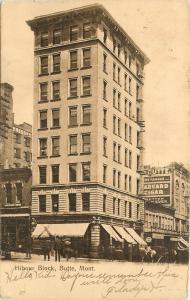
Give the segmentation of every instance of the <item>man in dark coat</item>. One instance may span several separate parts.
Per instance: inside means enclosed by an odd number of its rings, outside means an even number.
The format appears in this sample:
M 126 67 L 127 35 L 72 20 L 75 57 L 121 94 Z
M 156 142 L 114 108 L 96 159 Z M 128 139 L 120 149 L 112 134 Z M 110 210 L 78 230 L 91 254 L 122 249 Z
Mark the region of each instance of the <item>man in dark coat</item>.
M 55 252 L 55 261 L 57 261 L 57 259 L 60 263 L 60 259 L 62 251 L 62 243 L 61 239 L 57 236 L 55 238 L 54 248 Z

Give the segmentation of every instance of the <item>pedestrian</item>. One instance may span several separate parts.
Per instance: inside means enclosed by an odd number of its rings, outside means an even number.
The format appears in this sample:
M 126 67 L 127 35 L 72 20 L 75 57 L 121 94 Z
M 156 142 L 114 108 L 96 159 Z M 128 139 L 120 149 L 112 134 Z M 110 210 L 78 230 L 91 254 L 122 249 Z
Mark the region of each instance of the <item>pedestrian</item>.
M 55 261 L 59 260 L 58 261 L 60 262 L 61 253 L 62 249 L 62 244 L 61 240 L 57 235 L 55 238 L 54 248 L 55 252 Z
M 65 257 L 67 261 L 68 261 L 71 256 L 72 250 L 71 248 L 71 244 L 70 240 L 65 240 L 64 245 Z
M 50 245 L 50 241 L 48 240 L 42 240 L 42 251 L 44 256 L 44 260 L 45 262 L 47 257 L 48 261 L 50 260 L 50 249 L 51 251 Z

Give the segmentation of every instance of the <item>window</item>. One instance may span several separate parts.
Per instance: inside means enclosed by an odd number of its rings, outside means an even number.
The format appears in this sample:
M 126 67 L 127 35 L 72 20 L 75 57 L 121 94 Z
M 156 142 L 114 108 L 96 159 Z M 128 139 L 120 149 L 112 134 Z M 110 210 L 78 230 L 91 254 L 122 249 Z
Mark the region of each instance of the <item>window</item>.
M 132 144 L 132 128 L 133 127 L 129 126 L 129 143 Z
M 116 186 L 116 171 L 117 170 L 113 169 L 113 186 Z
M 48 84 L 46 83 L 40 83 L 40 101 L 43 101 L 41 102 L 46 101 L 48 100 L 48 90 L 47 92 L 48 88 Z
M 21 134 L 19 133 L 15 133 L 15 141 L 17 144 L 21 144 Z
M 77 180 L 77 164 L 69 164 L 69 181 L 72 182 L 76 182 Z
M 52 137 L 52 156 L 59 156 L 60 152 L 60 144 L 59 137 Z
M 140 120 L 140 110 L 141 109 L 137 108 L 136 113 L 136 119 L 138 123 Z
M 46 195 L 39 195 L 39 212 L 46 212 Z
M 48 56 L 42 56 L 40 59 L 40 63 L 41 67 L 40 72 L 41 75 L 47 75 L 48 73 Z
M 120 84 L 120 68 L 118 66 L 118 84 Z
M 53 100 L 57 100 L 60 99 L 60 82 L 58 81 L 54 81 L 56 82 L 52 82 L 52 96 Z
M 82 121 L 84 125 L 88 125 L 91 124 L 91 106 L 89 105 L 86 105 L 82 106 Z
M 118 136 L 120 136 L 121 132 L 121 121 L 118 117 Z
M 53 109 L 52 112 L 52 127 L 59 127 L 60 125 L 60 110 L 58 109 Z
M 127 142 L 128 138 L 128 126 L 126 122 L 125 124 L 125 139 Z
M 115 214 L 116 210 L 116 199 L 117 198 L 113 197 L 113 214 Z
M 124 62 L 126 65 L 127 61 L 127 53 L 128 52 L 124 51 Z
M 29 151 L 24 151 L 24 160 L 27 162 L 31 162 L 31 155 Z
M 107 137 L 103 137 L 103 156 L 107 157 Z
M 106 128 L 107 128 L 107 109 L 104 108 L 103 111 L 103 127 Z
M 39 166 L 39 183 L 42 184 L 46 184 L 46 179 L 47 167 L 45 166 Z
M 119 170 L 118 175 L 118 188 L 120 188 L 121 178 L 121 172 Z
M 118 145 L 118 162 L 121 163 L 121 145 Z
M 113 116 L 113 133 L 116 134 L 116 116 Z
M 106 210 L 106 205 L 107 195 L 105 194 L 103 194 L 103 211 L 105 214 Z
M 103 183 L 106 183 L 107 179 L 107 165 L 103 165 Z
M 70 41 L 76 41 L 78 38 L 78 26 L 76 25 L 72 26 L 70 28 Z
M 51 195 L 52 205 L 52 211 L 54 212 L 58 212 L 59 210 L 59 195 L 57 194 L 53 194 Z
M 103 41 L 106 45 L 107 39 L 107 31 L 104 27 L 103 32 Z
M 21 149 L 19 148 L 14 148 L 14 157 L 17 158 L 21 158 Z
M 83 91 L 82 91 L 84 96 L 87 96 L 91 94 L 91 80 L 90 76 L 84 76 L 86 77 L 82 77 Z
M 69 107 L 69 126 L 77 126 L 77 107 Z
M 137 155 L 137 171 L 141 170 L 140 169 L 140 155 Z
M 59 183 L 59 165 L 52 165 L 52 183 Z
M 126 218 L 127 216 L 127 204 L 128 204 L 126 200 L 125 202 L 125 207 L 124 214 Z
M 90 134 L 82 134 L 82 152 L 85 153 L 90 153 L 91 149 Z
M 137 179 L 137 190 L 136 188 L 137 196 L 140 192 L 140 181 L 141 180 Z
M 77 135 L 72 135 L 68 138 L 70 138 L 70 144 L 69 153 L 72 154 L 70 155 L 77 154 Z
M 113 63 L 113 79 L 115 82 L 116 78 L 116 65 L 117 64 Z
M 83 49 L 83 68 L 86 68 L 91 66 L 91 49 L 89 48 L 85 49 Z
M 48 46 L 49 42 L 49 39 L 48 32 L 41 32 L 41 47 L 43 47 Z
M 137 204 L 137 220 L 140 219 L 140 206 L 141 205 Z
M 91 38 L 91 27 L 90 23 L 85 23 L 87 24 L 83 24 L 83 37 L 84 39 Z
M 138 76 L 140 73 L 140 66 L 137 62 L 136 64 L 136 75 Z
M 141 132 L 137 131 L 137 147 L 140 147 L 140 133 Z
M 55 73 L 60 72 L 60 54 L 54 54 L 53 57 L 53 72 Z
M 129 55 L 129 68 L 131 68 L 131 65 L 132 59 L 131 55 Z
M 116 41 L 117 40 L 113 39 L 113 50 L 114 54 L 116 50 Z
M 116 161 L 116 143 L 114 141 L 113 146 L 113 161 Z
M 140 88 L 137 84 L 136 87 L 136 98 L 138 101 L 139 98 L 139 94 Z
M 59 29 L 55 29 L 53 32 L 53 44 L 60 44 L 61 40 L 61 30 Z
M 9 182 L 5 184 L 6 192 L 6 200 L 7 204 L 11 204 L 12 202 L 12 184 Z
M 120 215 L 120 207 L 121 201 L 122 200 L 118 199 L 118 215 Z
M 127 91 L 127 74 L 124 74 L 124 90 Z
M 125 97 L 125 102 L 124 113 L 126 117 L 128 114 L 128 101 Z
M 40 111 L 40 129 L 47 129 L 47 111 Z
M 133 103 L 129 102 L 129 118 L 132 118 L 132 104 Z
M 90 193 L 82 193 L 82 210 L 85 211 L 89 211 L 90 209 Z
M 130 175 L 129 177 L 129 192 L 133 191 L 132 190 L 132 179 Z
M 118 93 L 118 110 L 122 109 L 121 108 L 121 95 L 122 94 Z
M 118 45 L 118 58 L 120 58 L 121 49 L 121 45 L 119 43 Z
M 20 202 L 22 202 L 22 183 L 20 182 L 16 182 L 15 186 L 16 184 L 16 200 Z
M 116 107 L 116 91 L 117 90 L 113 89 L 113 107 Z
M 69 200 L 69 211 L 76 212 L 76 194 L 74 193 L 70 193 L 68 194 Z
M 129 149 L 125 148 L 125 166 L 128 167 L 128 150 Z
M 82 177 L 83 181 L 90 181 L 90 163 L 82 163 Z
M 127 178 L 128 178 L 127 174 L 125 174 L 124 181 L 124 188 L 126 192 L 127 190 Z
M 133 203 L 129 202 L 129 218 L 132 218 L 132 204 Z
M 39 154 L 40 157 L 47 157 L 47 138 L 43 138 L 39 139 L 39 145 L 40 149 Z
M 103 57 L 103 70 L 106 74 L 107 70 L 107 56 L 104 52 Z
M 77 62 L 78 54 L 77 50 L 74 51 L 71 51 L 70 54 L 70 69 L 77 69 L 78 65 L 78 60 Z
M 30 147 L 31 145 L 31 138 L 30 137 L 26 137 L 25 135 L 24 140 L 24 144 L 26 147 Z
M 132 168 L 132 153 L 133 152 L 129 151 L 129 168 Z
M 132 80 L 133 79 L 129 78 L 129 94 L 132 94 Z
M 72 97 L 77 97 L 77 78 L 73 78 L 75 79 L 69 79 L 69 90 L 70 88 L 69 96 Z
M 103 81 L 103 99 L 106 100 L 107 98 L 107 82 L 105 81 Z

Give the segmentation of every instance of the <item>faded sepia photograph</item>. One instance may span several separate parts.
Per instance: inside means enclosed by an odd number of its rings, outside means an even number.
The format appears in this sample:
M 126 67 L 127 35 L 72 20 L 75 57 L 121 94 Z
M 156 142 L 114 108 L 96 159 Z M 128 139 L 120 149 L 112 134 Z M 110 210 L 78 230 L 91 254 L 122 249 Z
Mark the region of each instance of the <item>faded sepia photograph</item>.
M 190 166 L 190 1 L 185 0 L 86 0 L 5 0 L 1 2 L 0 45 L 0 230 L 0 300 L 134 300 L 188 300 Z

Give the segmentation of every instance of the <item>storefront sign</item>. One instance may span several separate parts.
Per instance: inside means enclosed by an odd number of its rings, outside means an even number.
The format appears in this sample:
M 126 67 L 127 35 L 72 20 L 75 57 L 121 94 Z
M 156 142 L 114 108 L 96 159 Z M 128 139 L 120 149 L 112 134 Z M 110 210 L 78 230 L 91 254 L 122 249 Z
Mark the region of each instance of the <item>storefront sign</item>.
M 144 196 L 147 200 L 152 201 L 158 203 L 165 204 L 169 204 L 170 202 L 170 193 L 171 187 L 170 176 L 157 175 L 155 176 L 150 176 L 144 177 L 144 193 L 143 191 Z

